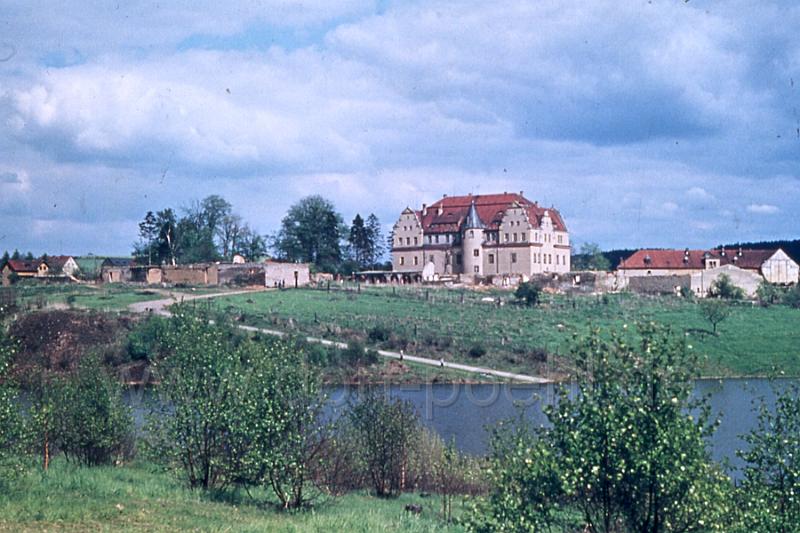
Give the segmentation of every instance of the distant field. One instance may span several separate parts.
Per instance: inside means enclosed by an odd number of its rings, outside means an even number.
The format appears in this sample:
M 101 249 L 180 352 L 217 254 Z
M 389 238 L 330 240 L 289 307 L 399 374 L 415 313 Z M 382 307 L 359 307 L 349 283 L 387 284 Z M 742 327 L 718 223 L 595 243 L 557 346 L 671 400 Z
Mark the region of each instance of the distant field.
M 60 460 L 55 462 L 48 473 L 31 472 L 12 489 L 0 491 L 0 531 L 220 531 L 331 532 L 335 531 L 362 532 L 382 531 L 397 532 L 456 532 L 464 530 L 457 526 L 446 526 L 438 517 L 439 498 L 424 498 L 410 494 L 391 500 L 383 500 L 363 494 L 351 494 L 323 503 L 312 511 L 292 513 L 283 512 L 250 500 L 244 492 L 216 499 L 199 491 L 191 491 L 170 476 L 147 465 L 116 467 L 77 468 Z M 404 506 L 411 503 L 425 506 L 422 516 L 413 516 L 404 512 Z M 454 511 L 460 514 L 460 508 L 454 501 Z
M 375 344 L 397 349 L 404 346 L 407 353 L 477 364 L 499 369 L 542 374 L 568 372 L 570 367 L 569 347 L 574 333 L 586 333 L 592 327 L 619 327 L 639 321 L 655 321 L 671 325 L 679 332 L 687 334 L 694 348 L 707 357 L 705 372 L 709 376 L 762 375 L 779 369 L 790 375 L 800 375 L 800 311 L 783 306 L 755 307 L 748 303 L 735 304 L 731 316 L 719 326 L 719 336 L 713 336 L 696 303 L 675 297 L 648 297 L 631 294 L 596 296 L 546 296 L 543 304 L 535 309 L 512 305 L 497 306 L 480 300 L 489 297 L 511 300 L 509 292 L 481 292 L 417 288 L 365 288 L 361 291 L 290 290 L 226 297 L 215 300 L 220 309 L 236 314 L 245 323 L 333 338 L 366 337 L 368 332 L 378 327 L 392 332 L 392 340 Z M 488 352 L 478 359 L 467 354 L 474 345 L 482 345 Z

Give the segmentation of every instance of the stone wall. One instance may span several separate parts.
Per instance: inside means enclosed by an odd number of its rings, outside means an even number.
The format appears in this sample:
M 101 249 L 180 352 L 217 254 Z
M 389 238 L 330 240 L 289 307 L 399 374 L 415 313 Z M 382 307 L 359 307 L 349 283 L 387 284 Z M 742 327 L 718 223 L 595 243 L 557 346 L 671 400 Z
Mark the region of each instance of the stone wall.
M 219 285 L 218 272 L 218 268 L 216 264 L 192 264 L 190 265 L 166 266 L 161 267 L 162 273 L 162 282 L 169 284 L 202 285 Z
M 291 287 L 301 287 L 309 285 L 311 281 L 310 270 L 310 265 L 306 263 L 290 263 L 269 262 L 264 263 L 265 273 L 265 286 L 270 287 L 283 286 L 288 288 Z
M 628 287 L 631 291 L 644 294 L 677 294 L 683 289 L 691 289 L 691 276 L 687 275 L 683 276 L 656 276 L 634 277 L 629 278 L 628 283 Z

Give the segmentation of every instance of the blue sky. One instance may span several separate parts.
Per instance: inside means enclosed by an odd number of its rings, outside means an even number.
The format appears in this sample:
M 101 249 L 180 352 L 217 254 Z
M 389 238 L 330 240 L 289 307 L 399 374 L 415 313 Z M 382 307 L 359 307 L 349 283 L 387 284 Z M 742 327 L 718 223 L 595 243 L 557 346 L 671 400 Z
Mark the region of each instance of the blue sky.
M 603 247 L 706 247 L 729 241 L 799 237 L 796 212 L 800 206 L 800 38 L 800 7 L 791 2 L 715 2 L 671 0 L 563 2 L 550 1 L 424 2 L 295 0 L 74 2 L 29 0 L 2 3 L 0 26 L 0 250 L 17 248 L 42 253 L 127 253 L 136 239 L 137 225 L 147 210 L 182 206 L 213 193 L 225 196 L 261 233 L 273 232 L 291 203 L 312 192 L 331 198 L 345 217 L 375 212 L 388 228 L 404 207 L 431 203 L 445 194 L 523 191 L 529 199 L 560 208 L 576 242 L 595 241 Z

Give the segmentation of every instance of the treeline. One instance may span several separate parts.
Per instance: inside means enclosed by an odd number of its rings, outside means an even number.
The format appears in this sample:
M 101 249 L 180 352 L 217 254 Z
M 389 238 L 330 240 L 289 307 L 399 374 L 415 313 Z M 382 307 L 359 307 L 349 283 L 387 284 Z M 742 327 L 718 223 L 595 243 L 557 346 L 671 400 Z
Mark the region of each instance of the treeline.
M 317 271 L 346 274 L 365 269 L 388 267 L 381 260 L 386 249 L 380 223 L 376 215 L 370 214 L 365 220 L 359 213 L 348 226 L 332 203 L 320 196 L 308 196 L 292 206 L 282 221 L 280 230 L 272 235 L 259 235 L 233 209 L 232 205 L 220 196 L 212 195 L 182 210 L 181 216 L 172 208 L 148 212 L 139 226 L 139 238 L 132 253 L 141 264 L 176 264 L 221 261 L 230 261 L 237 253 L 255 262 L 269 254 L 280 260 L 311 263 Z
M 724 245 L 725 248 L 732 249 L 736 249 L 740 248 L 747 249 L 775 249 L 780 248 L 784 250 L 790 257 L 796 261 L 800 261 L 800 239 L 793 240 L 781 240 L 767 241 L 749 242 L 729 244 Z M 723 245 L 718 246 L 720 249 Z
M 241 254 L 250 259 L 260 258 L 267 253 L 267 239 L 253 230 L 240 216 L 234 212 L 231 204 L 220 196 L 213 195 L 184 208 L 180 217 L 172 207 L 154 212 L 149 210 L 139 225 L 139 241 L 134 245 L 133 256 L 142 264 L 170 264 L 208 262 L 223 260 L 231 260 L 234 255 Z

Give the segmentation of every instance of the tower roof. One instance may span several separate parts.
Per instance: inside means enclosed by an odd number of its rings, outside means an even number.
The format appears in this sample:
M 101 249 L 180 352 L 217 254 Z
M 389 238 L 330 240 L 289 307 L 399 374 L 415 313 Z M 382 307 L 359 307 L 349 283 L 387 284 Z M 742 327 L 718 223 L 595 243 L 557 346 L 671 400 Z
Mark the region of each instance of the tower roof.
M 475 201 L 473 200 L 471 204 L 466 218 L 464 224 L 465 229 L 485 229 L 485 225 L 479 216 Z

